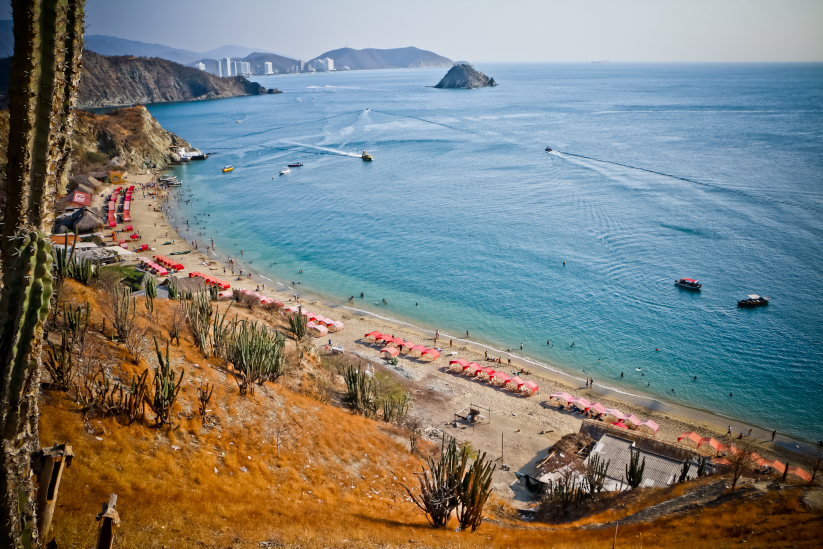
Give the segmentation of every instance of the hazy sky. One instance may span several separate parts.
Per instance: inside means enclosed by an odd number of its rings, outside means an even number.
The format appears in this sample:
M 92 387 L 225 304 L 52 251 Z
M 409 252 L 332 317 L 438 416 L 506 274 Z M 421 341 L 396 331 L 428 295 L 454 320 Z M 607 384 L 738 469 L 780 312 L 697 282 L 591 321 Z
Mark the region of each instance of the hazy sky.
M 589 61 L 596 60 L 659 62 L 674 61 L 823 61 L 823 0 L 497 0 L 332 1 L 328 0 L 87 0 L 87 21 L 89 34 L 104 34 L 202 52 L 227 44 L 264 49 L 307 60 L 325 51 L 345 46 L 356 48 L 387 48 L 415 46 L 458 60 L 481 62 Z

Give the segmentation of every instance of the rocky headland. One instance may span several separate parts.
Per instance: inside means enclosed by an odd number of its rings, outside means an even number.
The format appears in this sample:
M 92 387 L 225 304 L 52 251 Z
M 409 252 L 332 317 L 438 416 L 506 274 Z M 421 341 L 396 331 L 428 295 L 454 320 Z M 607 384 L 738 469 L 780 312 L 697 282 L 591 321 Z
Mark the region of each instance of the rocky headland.
M 484 87 L 492 87 L 497 85 L 495 80 L 474 69 L 471 65 L 466 63 L 453 66 L 435 87 L 442 89 L 472 89 Z

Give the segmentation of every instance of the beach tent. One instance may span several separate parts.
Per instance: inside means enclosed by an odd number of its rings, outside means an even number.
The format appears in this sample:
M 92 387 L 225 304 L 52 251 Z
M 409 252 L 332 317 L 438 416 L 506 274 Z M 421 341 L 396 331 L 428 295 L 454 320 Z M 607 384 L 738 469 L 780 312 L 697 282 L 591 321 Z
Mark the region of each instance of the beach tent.
M 523 390 L 526 391 L 530 392 L 530 394 L 535 394 L 539 389 L 538 385 L 534 382 L 530 380 L 525 381 L 525 386 Z
M 786 466 L 782 462 L 775 460 L 764 460 L 761 464 L 761 466 L 765 466 L 770 467 L 781 473 L 785 472 Z
M 615 408 L 606 408 L 603 413 L 606 417 L 606 421 L 613 422 L 617 422 L 626 418 L 627 416 L 617 409 Z
M 622 421 L 618 421 L 620 422 L 612 423 L 612 425 L 617 427 L 619 428 L 628 429 L 628 428 Z
M 398 348 L 390 347 L 384 347 L 380 352 L 384 359 L 390 359 L 398 356 L 399 352 Z
M 383 344 L 386 340 L 390 338 L 392 336 L 386 335 L 378 335 L 376 336 L 375 337 L 375 342 L 381 344 Z
M 367 341 L 371 342 L 375 342 L 376 338 L 382 335 L 379 332 L 375 331 L 369 333 L 365 334 L 364 339 Z
M 409 350 L 409 354 L 412 356 L 416 357 L 420 357 L 421 356 L 423 352 L 428 350 L 428 348 L 422 345 L 418 345 L 413 347 Z
M 402 342 L 405 341 L 400 338 L 394 338 L 390 336 L 384 336 L 384 345 L 396 348 L 398 347 L 398 342 Z M 399 348 L 398 351 L 399 353 Z
M 506 382 L 506 384 L 511 384 L 516 390 L 520 390 L 521 388 L 525 383 L 522 379 L 517 376 L 515 376 L 511 378 L 509 382 Z
M 644 420 L 637 424 L 637 429 L 641 431 L 648 432 L 646 433 L 652 434 L 656 433 L 659 429 L 659 425 L 652 420 Z
M 549 396 L 549 400 L 550 400 L 554 398 L 565 401 L 567 403 L 569 403 L 573 397 L 569 394 L 565 392 L 556 392 Z
M 811 482 L 812 476 L 807 472 L 801 468 L 797 467 L 788 467 L 788 474 L 797 476 L 807 482 Z
M 461 369 L 465 370 L 469 363 L 466 359 L 462 359 L 451 360 L 448 365 L 454 369 L 457 369 L 458 365 Z
M 404 340 L 403 342 L 399 344 L 400 349 L 402 353 L 408 354 L 411 348 L 412 348 L 416 345 L 413 342 Z
M 580 408 L 584 410 L 588 409 L 592 405 L 589 401 L 583 397 L 572 397 L 569 401 L 570 403 L 575 404 Z
M 463 369 L 465 370 L 463 371 L 467 371 L 470 375 L 475 376 L 477 375 L 480 370 L 481 372 L 481 367 L 476 363 L 471 363 Z
M 600 403 L 595 403 L 593 404 L 592 404 L 587 408 L 583 411 L 593 410 L 599 414 L 603 414 L 604 413 L 606 408 Z
M 327 324 L 327 328 L 328 328 L 330 332 L 338 332 L 343 330 L 344 328 L 344 324 L 340 321 L 331 321 Z
M 683 440 L 683 439 L 687 439 L 692 441 L 699 445 L 702 438 L 700 435 L 695 432 L 683 432 L 678 436 L 677 441 L 679 442 Z
M 284 314 L 289 314 L 298 312 L 299 308 L 296 306 L 292 306 L 288 308 L 287 307 L 284 311 Z
M 432 361 L 437 359 L 440 358 L 440 352 L 435 349 L 427 349 L 426 351 L 421 353 L 421 358 Z
M 501 382 L 503 386 L 504 385 L 505 385 L 511 381 L 511 377 L 508 375 L 502 372 L 496 372 L 492 377 L 492 381 L 495 382 Z
M 319 337 L 324 336 L 328 334 L 328 330 L 325 326 L 315 325 L 310 328 L 311 335 L 314 337 Z
M 484 373 L 491 379 L 492 377 L 496 372 L 493 367 L 485 367 L 480 370 Z
M 729 449 L 718 441 L 710 437 L 706 437 L 701 439 L 698 443 L 698 448 L 704 444 L 707 444 L 713 448 L 718 451 L 725 451 Z
M 624 420 L 628 427 L 636 429 L 639 424 L 642 421 L 633 414 L 629 414 Z

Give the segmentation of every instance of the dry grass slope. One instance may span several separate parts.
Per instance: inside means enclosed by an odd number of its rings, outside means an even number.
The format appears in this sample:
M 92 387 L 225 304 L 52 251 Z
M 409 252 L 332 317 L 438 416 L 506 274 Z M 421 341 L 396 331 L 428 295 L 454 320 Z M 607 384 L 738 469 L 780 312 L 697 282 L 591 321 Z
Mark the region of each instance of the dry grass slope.
M 582 530 L 578 526 L 621 518 L 672 494 L 651 490 L 638 492 L 625 501 L 615 497 L 614 508 L 572 524 L 552 527 L 523 527 L 506 507 L 492 502 L 489 518 L 475 535 L 449 530 L 432 530 L 406 497 L 399 483 L 416 485 L 413 476 L 422 463 L 386 425 L 304 395 L 311 373 L 321 368 L 316 356 L 307 352 L 299 368 L 293 340 L 288 342 L 292 370 L 282 385 L 268 383 L 252 396 L 241 397 L 227 365 L 216 359 L 204 360 L 186 330 L 179 345 L 171 348 L 172 368 L 187 370 L 175 410 L 176 426 L 172 429 L 153 428 L 150 421 L 129 426 L 119 418 L 83 415 L 69 394 L 44 390 L 41 423 L 41 443 L 70 442 L 77 456 L 61 483 L 53 533 L 59 548 L 90 547 L 96 535 L 94 516 L 111 493 L 117 493 L 122 526 L 117 530 L 116 545 L 121 548 L 197 547 L 201 548 L 258 547 L 260 542 L 272 542 L 272 547 L 611 547 L 613 528 Z M 804 509 L 793 491 L 688 515 L 620 528 L 617 547 L 661 547 L 739 547 L 745 538 L 747 547 L 813 546 L 820 540 L 821 515 Z M 79 304 L 89 300 L 93 311 L 89 336 L 106 346 L 112 376 L 127 384 L 153 361 L 133 365 L 123 348 L 100 335 L 103 320 L 98 302 L 104 293 L 68 281 L 63 298 Z M 158 320 L 149 323 L 139 297 L 140 322 L 163 342 L 168 335 L 165 326 L 177 302 L 155 301 Z M 204 426 L 198 414 L 197 388 L 210 382 L 217 385 L 209 405 L 211 424 Z M 288 425 L 289 434 L 277 457 L 275 427 Z M 257 315 L 282 330 L 281 318 L 257 311 Z M 689 488 L 680 486 L 668 490 L 675 495 Z M 252 313 L 231 307 L 241 318 Z

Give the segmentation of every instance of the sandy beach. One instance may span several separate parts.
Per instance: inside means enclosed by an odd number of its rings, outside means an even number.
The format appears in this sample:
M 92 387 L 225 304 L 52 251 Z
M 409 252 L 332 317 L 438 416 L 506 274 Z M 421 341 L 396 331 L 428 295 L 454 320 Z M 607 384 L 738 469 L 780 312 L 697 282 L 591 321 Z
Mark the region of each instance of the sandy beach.
M 715 438 L 725 444 L 733 443 L 741 432 L 748 439 L 749 428 L 758 442 L 758 453 L 765 458 L 799 463 L 802 442 L 778 435 L 772 444 L 770 431 L 703 411 L 672 405 L 638 395 L 630 395 L 599 387 L 596 381 L 593 388 L 585 388 L 585 373 L 577 378 L 507 352 L 493 349 L 477 341 L 442 334 L 435 346 L 433 333 L 399 322 L 393 322 L 356 309 L 359 296 L 351 303 L 334 303 L 309 296 L 287 286 L 278 286 L 256 273 L 240 260 L 233 265 L 236 273 L 241 270 L 245 276 L 232 275 L 232 265 L 219 261 L 227 255 L 212 251 L 210 242 L 198 241 L 196 250 L 185 240 L 196 238 L 196 229 L 190 225 L 191 233 L 178 234 L 174 227 L 185 226 L 184 220 L 168 217 L 163 206 L 175 206 L 180 188 L 157 192 L 158 196 L 145 196 L 141 185 L 152 182 L 153 174 L 129 175 L 128 183 L 137 186 L 131 212 L 133 229 L 141 235 L 140 244 L 149 244 L 154 250 L 131 256 L 134 262 L 137 257 L 191 250 L 190 254 L 173 256 L 187 270 L 208 273 L 229 283 L 232 287 L 259 291 L 290 306 L 296 304 L 293 294 L 299 294 L 304 309 L 345 323 L 345 330 L 313 341 L 321 352 L 329 344 L 343 346 L 352 360 L 366 360 L 392 370 L 417 388 L 418 412 L 434 427 L 470 440 L 481 449 L 500 452 L 502 434 L 507 463 L 519 470 L 545 456 L 545 449 L 565 434 L 578 431 L 581 423 L 580 416 L 557 411 L 555 401 L 549 402 L 548 396 L 559 390 L 638 416 L 641 420 L 652 419 L 661 426 L 654 438 L 677 445 L 677 436 L 684 431 L 695 431 L 702 436 Z M 519 377 L 538 383 L 539 393 L 527 398 L 467 376 L 450 372 L 448 361 L 463 358 L 510 374 L 524 370 Z M 373 331 L 389 334 L 442 350 L 440 359 L 429 362 L 401 354 L 398 366 L 391 366 L 379 356 L 380 346 L 363 341 L 363 335 Z M 471 403 L 492 409 L 490 428 L 455 432 L 455 428 L 445 426 L 454 419 L 452 414 Z M 501 360 L 500 364 L 485 361 L 485 352 Z M 710 446 L 698 450 L 705 455 L 715 455 Z M 727 436 L 730 425 L 734 436 Z

